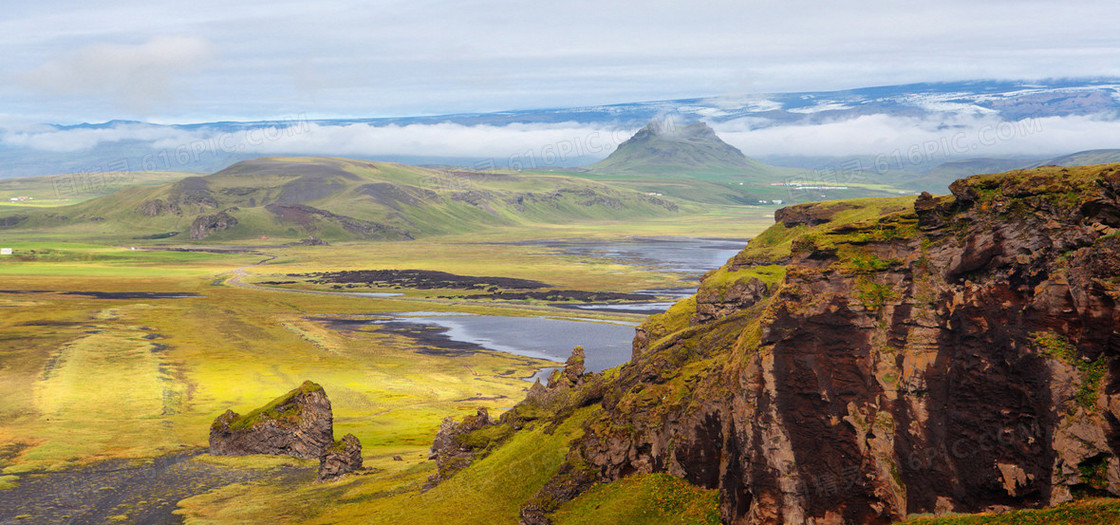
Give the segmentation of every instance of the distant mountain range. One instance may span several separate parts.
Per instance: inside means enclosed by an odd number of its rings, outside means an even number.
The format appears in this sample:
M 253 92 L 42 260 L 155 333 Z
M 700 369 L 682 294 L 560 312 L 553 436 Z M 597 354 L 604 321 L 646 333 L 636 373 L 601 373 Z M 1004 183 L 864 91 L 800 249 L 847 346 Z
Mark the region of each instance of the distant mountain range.
M 966 161 L 984 171 L 984 166 L 1005 167 L 1021 160 L 1025 166 L 1045 162 L 1060 152 L 1040 153 L 1037 142 L 1024 142 L 1017 151 L 1015 141 L 1006 141 L 997 156 L 969 148 L 950 148 L 913 140 L 920 153 L 886 149 L 878 157 L 861 152 L 846 153 L 821 147 L 821 136 L 865 138 L 889 142 L 907 131 L 906 125 L 949 134 L 978 124 L 1023 123 L 1025 119 L 1089 119 L 1066 126 L 1040 127 L 1039 122 L 1028 122 L 1031 131 L 1052 144 L 1085 123 L 1120 123 L 1120 78 L 1029 82 L 983 81 L 898 85 L 827 92 L 773 93 L 617 104 L 601 106 L 399 118 L 310 119 L 301 117 L 259 122 L 219 122 L 167 125 L 122 121 L 72 125 L 48 125 L 0 130 L 0 178 L 74 172 L 150 170 L 212 172 L 238 161 L 265 155 L 341 155 L 360 159 L 475 167 L 526 168 L 587 166 L 600 162 L 627 138 L 653 120 L 689 124 L 702 121 L 755 160 L 785 167 L 874 172 L 874 179 L 944 192 L 938 168 L 942 163 Z M 1092 145 L 1071 139 L 1069 151 L 1112 148 L 1108 133 L 1094 133 Z M 867 122 L 889 118 L 893 126 L 867 127 Z M 768 142 L 753 141 L 750 137 L 775 132 Z M 795 144 L 791 151 L 778 152 L 772 144 Z M 940 171 L 957 171 L 968 164 L 950 164 Z M 989 130 L 993 143 L 1002 139 L 995 128 Z M 744 148 L 745 143 L 765 145 Z
M 900 186 L 917 190 L 921 190 L 945 188 L 955 180 L 975 174 L 984 174 L 999 173 L 1016 169 L 1025 169 L 1051 165 L 1070 167 L 1120 162 L 1120 149 L 1107 149 L 1105 150 L 1089 150 L 1056 157 L 1042 159 L 1027 157 L 1005 158 L 980 158 L 950 161 L 935 165 L 919 176 L 895 181 Z

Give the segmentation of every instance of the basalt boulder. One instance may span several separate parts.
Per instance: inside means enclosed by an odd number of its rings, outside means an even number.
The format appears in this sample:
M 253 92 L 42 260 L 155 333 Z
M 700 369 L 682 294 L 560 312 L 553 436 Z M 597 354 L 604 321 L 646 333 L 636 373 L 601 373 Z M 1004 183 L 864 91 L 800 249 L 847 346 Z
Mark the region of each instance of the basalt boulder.
M 352 434 L 348 434 L 341 439 L 335 442 L 323 452 L 320 458 L 320 465 L 317 478 L 320 481 L 331 481 L 336 480 L 347 474 L 362 469 L 363 463 L 361 442 Z
M 432 487 L 469 465 L 474 460 L 476 453 L 476 448 L 464 440 L 464 436 L 481 429 L 494 425 L 495 421 L 491 419 L 486 408 L 479 408 L 475 415 L 465 417 L 462 422 L 457 422 L 451 417 L 444 418 L 430 449 L 429 459 L 437 462 L 437 472 L 429 478 L 427 488 Z
M 326 449 L 334 443 L 333 432 L 333 417 L 330 402 L 322 386 L 306 380 L 301 386 L 274 400 L 270 403 L 245 415 L 241 415 L 229 410 L 217 418 L 211 426 L 209 442 L 211 455 L 245 455 L 258 454 L 287 455 L 303 459 L 319 459 Z

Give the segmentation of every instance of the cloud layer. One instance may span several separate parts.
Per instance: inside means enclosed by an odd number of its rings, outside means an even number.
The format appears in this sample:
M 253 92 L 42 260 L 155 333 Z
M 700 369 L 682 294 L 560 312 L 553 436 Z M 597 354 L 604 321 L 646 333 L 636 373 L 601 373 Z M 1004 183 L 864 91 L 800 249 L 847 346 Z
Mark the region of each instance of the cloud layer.
M 1120 121 L 1080 116 L 1034 118 L 1008 122 L 993 116 L 961 115 L 944 118 L 913 118 L 874 114 L 847 120 L 811 125 L 778 126 L 755 129 L 748 123 L 730 122 L 716 128 L 724 140 L 750 155 L 759 156 L 773 155 L 812 156 L 880 155 L 904 158 L 917 156 L 925 159 L 1028 155 L 1056 155 L 1091 149 L 1120 148 Z
M 79 152 L 126 141 L 137 141 L 150 151 L 163 153 L 162 158 L 196 158 L 201 155 L 324 155 L 378 158 L 457 159 L 473 159 L 480 167 L 521 168 L 585 165 L 605 157 L 637 129 L 567 122 L 546 124 L 468 125 L 449 123 L 377 126 L 366 124 L 333 125 L 294 120 L 267 127 L 227 131 L 210 128 L 187 129 L 143 124 L 120 124 L 103 128 L 35 129 L 0 133 L 0 144 L 52 152 Z M 1084 150 L 1120 147 L 1120 122 L 1083 116 L 1039 118 L 1008 122 L 991 116 L 961 115 L 952 118 L 924 119 L 877 114 L 821 124 L 760 127 L 757 119 L 726 122 L 715 127 L 721 138 L 752 156 L 839 156 L 868 155 L 883 159 L 890 168 L 904 168 L 956 158 L 996 156 L 1054 156 Z
M 437 0 L 426 2 L 325 0 L 317 2 L 198 0 L 189 9 L 169 0 L 123 0 L 102 5 L 72 1 L 21 3 L 9 7 L 0 23 L 0 69 L 25 81 L 0 83 L 5 110 L 61 123 L 144 117 L 158 121 L 258 120 L 296 112 L 325 117 L 375 117 L 559 107 L 745 93 L 828 90 L 865 86 L 979 78 L 1025 79 L 1055 77 L 1120 76 L 1120 34 L 1113 29 L 1120 5 L 1106 0 L 1061 2 L 996 0 L 981 3 L 956 0 L 925 4 L 879 0 L 823 3 L 719 0 L 702 3 L 571 0 L 560 5 L 509 0 L 480 3 Z M 171 97 L 179 87 L 194 96 Z
M 213 46 L 204 39 L 196 37 L 157 37 L 136 45 L 98 43 L 84 46 L 18 75 L 24 86 L 52 95 L 83 98 L 106 97 L 113 99 L 121 109 L 133 114 L 147 114 L 157 110 L 160 105 L 175 104 L 176 85 L 183 76 L 197 71 L 213 57 Z

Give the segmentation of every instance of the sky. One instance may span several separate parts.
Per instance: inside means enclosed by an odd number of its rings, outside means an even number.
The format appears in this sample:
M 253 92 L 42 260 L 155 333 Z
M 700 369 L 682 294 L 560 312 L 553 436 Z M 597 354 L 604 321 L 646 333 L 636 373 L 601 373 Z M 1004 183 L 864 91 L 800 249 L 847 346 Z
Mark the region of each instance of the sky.
M 96 171 L 106 156 L 127 149 L 142 158 L 194 158 L 199 148 L 218 165 L 239 155 L 334 155 L 414 162 L 447 162 L 511 167 L 587 165 L 605 157 L 642 125 L 634 122 L 537 122 L 500 125 L 435 123 L 400 125 L 313 123 L 315 119 L 408 117 L 576 107 L 708 97 L 733 105 L 767 100 L 767 93 L 831 91 L 864 87 L 965 80 L 1120 79 L 1120 3 L 1113 0 L 1017 1 L 719 1 L 697 2 L 574 0 L 547 2 L 531 0 L 288 1 L 42 0 L 35 2 L 0 0 L 0 150 L 36 174 L 77 169 L 59 158 L 82 159 L 81 171 Z M 916 150 L 924 161 L 983 156 L 1055 156 L 1088 149 L 1120 148 L 1120 114 L 1070 115 L 1014 123 L 1022 132 L 997 141 L 984 140 L 984 133 L 1005 124 L 998 115 L 970 108 L 954 112 L 875 114 L 786 124 L 752 116 L 712 123 L 721 138 L 753 157 L 860 155 L 899 159 Z M 226 133 L 216 126 L 189 130 L 164 125 L 232 121 L 292 121 L 299 124 L 266 140 Z M 112 120 L 141 121 L 97 129 L 56 127 Z M 187 161 L 165 169 L 201 169 Z M 1120 101 L 1118 81 L 1108 96 Z M 0 178 L 16 172 L 1 165 Z
M 7 2 L 0 17 L 0 123 L 28 122 L 68 124 L 123 119 L 168 123 L 269 119 L 298 114 L 313 118 L 413 116 L 575 106 L 768 92 L 817 91 L 930 81 L 1120 76 L 1119 4 L 1112 1 L 973 1 L 908 2 L 877 0 L 854 2 L 744 1 L 683 2 L 535 1 L 284 1 L 268 0 L 175 2 L 155 0 Z

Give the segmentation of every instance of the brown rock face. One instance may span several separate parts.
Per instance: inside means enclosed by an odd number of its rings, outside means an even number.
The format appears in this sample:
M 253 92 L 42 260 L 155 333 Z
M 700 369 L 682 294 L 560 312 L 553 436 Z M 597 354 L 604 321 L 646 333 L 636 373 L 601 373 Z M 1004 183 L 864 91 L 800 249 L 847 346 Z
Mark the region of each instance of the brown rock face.
M 554 389 L 560 386 L 566 386 L 571 387 L 579 385 L 582 377 L 585 372 L 585 350 L 580 346 L 576 346 L 567 360 L 563 369 L 554 371 L 549 379 L 548 384 L 548 389 Z
M 821 222 L 812 207 L 779 213 L 780 228 L 803 227 L 787 255 L 749 246 L 739 261 L 789 259 L 780 286 L 768 292 L 746 282 L 739 302 L 697 300 L 697 324 L 651 342 L 649 334 L 603 398 L 603 415 L 589 422 L 584 437 L 572 446 L 570 464 L 592 469 L 598 480 L 607 481 L 642 472 L 667 472 L 720 491 L 723 521 L 736 524 L 825 523 L 890 523 L 910 513 L 961 512 L 1053 505 L 1079 494 L 1120 495 L 1120 238 L 1120 165 L 1065 169 L 1056 167 L 964 179 L 953 184 L 951 197 L 923 196 L 908 209 L 853 224 Z M 559 475 L 542 493 L 557 494 L 572 480 Z
M 761 301 L 768 294 L 767 286 L 760 280 L 756 278 L 748 280 L 735 282 L 723 290 L 712 288 L 701 288 L 696 295 L 696 313 L 692 320 L 692 324 L 703 324 L 745 309 Z
M 333 443 L 333 419 L 330 402 L 321 386 L 307 380 L 299 387 L 261 408 L 242 416 L 228 410 L 214 421 L 211 427 L 209 442 L 211 455 L 239 455 L 262 454 L 287 455 L 304 459 L 318 459 Z
M 822 202 L 782 208 L 775 211 L 775 222 L 780 223 L 787 227 L 793 227 L 801 225 L 814 226 L 830 222 L 836 212 L 854 208 L 852 204 L 842 203 Z
M 238 220 L 226 211 L 211 215 L 203 215 L 196 217 L 190 228 L 190 239 L 195 240 L 204 239 L 213 233 L 226 230 L 238 224 Z
M 363 464 L 362 449 L 360 442 L 353 434 L 348 434 L 341 440 L 336 442 L 330 447 L 324 451 L 320 458 L 320 466 L 318 472 L 318 481 L 331 481 L 336 480 L 347 474 L 361 469 Z
M 429 459 L 434 459 L 437 463 L 437 473 L 429 478 L 427 486 L 429 488 L 448 478 L 456 472 L 468 466 L 473 460 L 475 456 L 475 449 L 468 444 L 462 442 L 461 437 L 494 424 L 486 408 L 479 408 L 476 415 L 465 417 L 462 422 L 457 422 L 449 417 L 444 419 L 430 449 Z
M 154 217 L 166 214 L 173 214 L 177 215 L 181 214 L 181 210 L 176 202 L 166 202 L 161 199 L 154 199 L 142 203 L 139 208 L 140 212 L 149 217 Z

